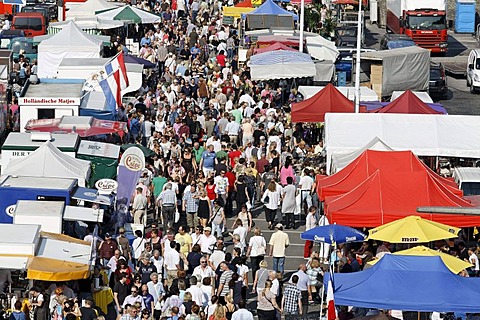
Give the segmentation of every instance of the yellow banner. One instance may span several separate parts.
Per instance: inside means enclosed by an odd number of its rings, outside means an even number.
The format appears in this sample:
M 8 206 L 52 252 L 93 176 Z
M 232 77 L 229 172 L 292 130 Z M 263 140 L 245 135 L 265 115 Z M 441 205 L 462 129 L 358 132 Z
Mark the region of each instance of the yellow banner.
M 229 7 L 223 7 L 223 16 L 231 16 L 235 18 L 233 19 L 241 18 L 241 14 L 245 14 L 250 12 L 254 10 L 255 8 Z

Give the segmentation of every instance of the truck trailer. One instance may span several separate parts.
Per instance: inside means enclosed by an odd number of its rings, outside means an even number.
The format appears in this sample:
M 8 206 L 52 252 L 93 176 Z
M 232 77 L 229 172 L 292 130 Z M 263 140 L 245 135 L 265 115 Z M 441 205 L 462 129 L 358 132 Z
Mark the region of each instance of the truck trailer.
M 429 50 L 435 53 L 447 53 L 447 41 L 448 37 L 446 19 L 446 0 L 387 0 L 387 32 L 391 32 L 399 34 L 405 34 L 412 38 L 415 43 L 419 46 Z

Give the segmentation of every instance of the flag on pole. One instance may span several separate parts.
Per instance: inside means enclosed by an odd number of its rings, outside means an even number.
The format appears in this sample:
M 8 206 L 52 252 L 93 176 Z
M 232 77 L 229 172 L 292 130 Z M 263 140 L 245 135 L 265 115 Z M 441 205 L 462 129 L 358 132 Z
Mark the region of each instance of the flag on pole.
M 327 290 L 327 320 L 336 320 L 337 318 L 337 312 L 335 306 L 334 300 L 334 296 L 333 283 L 331 278 L 333 273 L 330 273 L 330 277 L 328 281 Z
M 105 96 L 107 104 L 107 109 L 115 113 L 117 106 L 121 106 L 122 100 L 121 90 L 127 88 L 129 84 L 128 77 L 122 51 L 106 63 L 98 72 L 91 75 L 86 81 L 83 87 L 83 91 L 96 91 L 100 89 L 102 90 Z
M 337 311 L 335 307 L 334 296 L 334 274 L 333 263 L 334 262 L 330 261 L 329 272 L 330 275 L 328 279 L 327 288 L 327 320 L 336 320 L 338 317 Z

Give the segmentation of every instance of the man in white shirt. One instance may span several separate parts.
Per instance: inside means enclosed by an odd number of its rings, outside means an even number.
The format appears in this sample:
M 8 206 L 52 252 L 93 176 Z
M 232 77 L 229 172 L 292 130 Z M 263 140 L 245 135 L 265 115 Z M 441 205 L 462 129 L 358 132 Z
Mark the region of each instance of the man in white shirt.
M 254 319 L 253 315 L 250 311 L 246 309 L 246 304 L 245 300 L 241 300 L 238 305 L 238 310 L 233 313 L 231 319 L 234 320 L 252 320 Z
M 211 251 L 210 246 L 214 245 L 216 242 L 216 237 L 211 234 L 211 229 L 210 227 L 206 227 L 205 229 L 204 227 L 204 233 L 199 237 L 198 244 L 199 244 L 201 248 L 201 252 L 206 255 L 210 255 Z
M 170 287 L 174 279 L 177 278 L 177 270 L 181 270 L 180 261 L 180 255 L 175 249 L 176 242 L 172 241 L 171 240 L 170 245 L 171 250 L 166 251 L 164 258 L 164 267 L 166 268 L 167 276 L 167 283 L 168 287 Z
M 315 183 L 313 179 L 310 175 L 310 170 L 305 168 L 304 172 L 304 176 L 302 176 L 299 182 L 299 187 L 301 194 L 302 202 L 302 204 L 305 200 L 309 209 L 312 205 L 312 200 L 311 193 Z
M 469 262 L 474 266 L 470 268 L 471 272 L 470 275 L 475 277 L 478 276 L 480 269 L 479 259 L 475 253 L 475 249 L 473 248 L 469 248 L 468 251 L 469 258 Z
M 165 290 L 160 280 L 159 282 L 159 277 L 158 273 L 153 272 L 150 276 L 151 281 L 148 282 L 147 285 L 149 293 L 153 296 L 154 302 L 154 319 L 156 315 L 160 316 L 161 310 L 161 304 L 163 297 L 165 294 Z
M 226 125 L 225 130 L 225 134 L 228 135 L 232 144 L 236 144 L 238 140 L 238 136 L 240 129 L 240 124 L 237 122 L 236 122 L 234 117 L 230 117 L 230 120 L 228 124 Z
M 223 251 L 223 244 L 218 244 L 216 248 L 210 256 L 209 258 L 210 266 L 213 270 L 216 270 L 217 269 L 219 264 L 223 261 L 225 261 L 225 254 Z
M 199 277 L 203 280 L 205 278 L 210 277 L 213 284 L 215 282 L 213 282 L 215 278 L 215 273 L 213 269 L 208 265 L 208 262 L 206 257 L 202 257 L 200 260 L 200 265 L 196 267 L 193 271 L 193 275 Z
M 256 104 L 253 98 L 247 93 L 246 93 L 240 97 L 239 100 L 238 104 L 240 105 L 245 102 L 250 106 L 252 106 Z
M 217 136 L 213 135 L 207 139 L 206 145 L 213 145 L 214 149 L 214 152 L 218 153 L 221 149 L 221 142 L 219 141 Z
M 248 231 L 247 227 L 243 226 L 243 223 L 241 219 L 237 219 L 235 222 L 235 228 L 232 234 L 232 238 L 235 234 L 239 235 L 240 239 L 240 243 L 242 244 L 243 248 L 242 252 L 244 252 L 244 251 L 246 244 L 246 238 Z
M 198 306 L 202 306 L 204 301 L 204 298 L 203 291 L 197 284 L 198 280 L 196 276 L 192 276 L 190 279 L 190 286 L 186 291 L 186 292 L 190 292 L 192 296 L 192 301 L 194 301 Z

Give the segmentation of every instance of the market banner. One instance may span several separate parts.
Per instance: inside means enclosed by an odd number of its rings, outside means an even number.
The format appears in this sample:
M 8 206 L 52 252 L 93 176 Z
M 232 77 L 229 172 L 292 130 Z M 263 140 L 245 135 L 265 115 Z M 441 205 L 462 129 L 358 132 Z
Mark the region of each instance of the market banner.
M 145 158 L 141 149 L 134 146 L 129 148 L 123 153 L 118 169 L 117 181 L 118 185 L 117 192 L 116 205 L 115 207 L 117 216 L 116 219 L 118 227 L 123 226 L 127 222 L 128 211 L 130 202 L 136 186 L 143 170 L 145 167 Z

